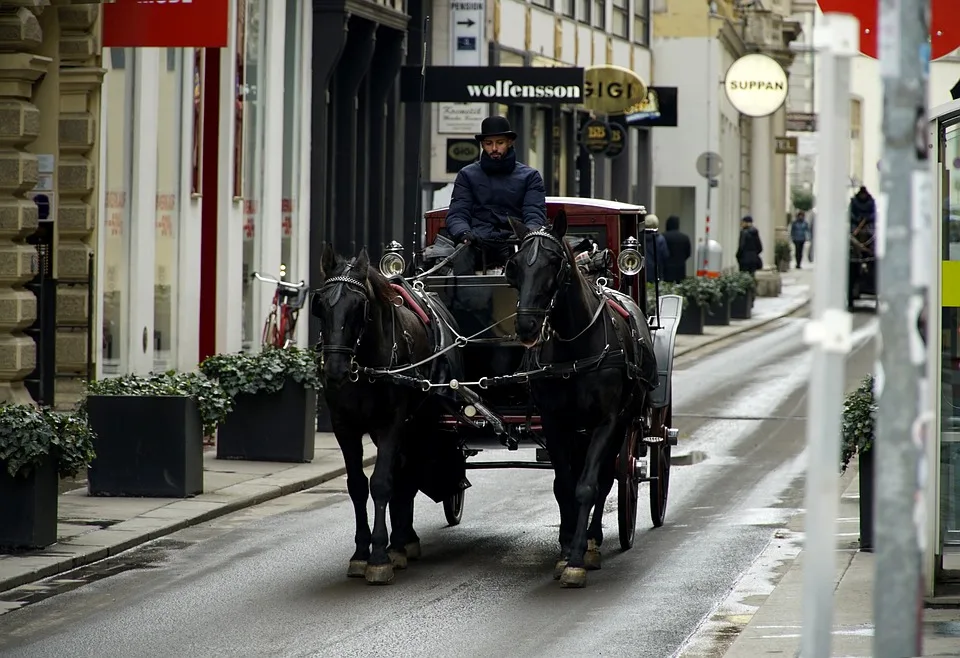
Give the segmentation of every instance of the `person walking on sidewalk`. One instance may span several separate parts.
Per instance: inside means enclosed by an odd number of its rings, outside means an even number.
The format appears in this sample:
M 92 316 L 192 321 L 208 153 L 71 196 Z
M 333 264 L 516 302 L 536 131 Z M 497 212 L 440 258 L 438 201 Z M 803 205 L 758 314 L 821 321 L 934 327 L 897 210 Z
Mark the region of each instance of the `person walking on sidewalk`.
M 689 236 L 679 230 L 680 220 L 676 215 L 670 215 L 666 221 L 666 230 L 663 236 L 669 253 L 664 270 L 663 280 L 672 283 L 680 283 L 686 276 L 686 261 L 692 256 L 692 246 Z
M 810 238 L 810 226 L 805 217 L 805 213 L 801 210 L 797 214 L 795 219 L 792 223 L 790 229 L 791 238 L 795 248 L 795 252 L 796 268 L 801 270 L 804 247 L 806 243 Z
M 762 260 L 760 256 L 763 248 L 761 239 L 758 231 L 753 224 L 753 220 L 751 216 L 745 216 L 741 222 L 741 228 L 739 240 L 739 244 L 736 256 L 740 271 L 748 272 L 754 277 L 756 271 L 762 268 Z

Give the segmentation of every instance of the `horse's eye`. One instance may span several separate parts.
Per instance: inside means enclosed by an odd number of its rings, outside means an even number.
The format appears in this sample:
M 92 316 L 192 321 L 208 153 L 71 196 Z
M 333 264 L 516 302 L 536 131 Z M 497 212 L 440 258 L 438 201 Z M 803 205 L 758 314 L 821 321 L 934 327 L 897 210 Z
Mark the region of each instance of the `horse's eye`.
M 505 265 L 504 273 L 505 277 L 508 281 L 516 280 L 517 274 L 517 267 L 516 263 L 512 260 L 508 260 Z

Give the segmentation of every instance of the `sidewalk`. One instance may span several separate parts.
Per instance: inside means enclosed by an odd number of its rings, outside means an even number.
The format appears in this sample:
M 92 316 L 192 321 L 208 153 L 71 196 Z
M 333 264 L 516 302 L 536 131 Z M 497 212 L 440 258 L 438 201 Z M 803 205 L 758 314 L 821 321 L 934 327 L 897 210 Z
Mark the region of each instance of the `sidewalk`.
M 873 587 L 876 554 L 859 552 L 859 477 L 855 476 L 844 491 L 840 505 L 837 530 L 837 569 L 835 574 L 834 621 L 831 655 L 849 658 L 871 656 L 873 652 Z M 804 554 L 802 549 L 793 562 L 784 565 L 782 577 L 765 599 L 755 594 L 722 604 L 721 609 L 745 605 L 756 606 L 752 615 L 737 615 L 749 619 L 729 649 L 722 655 L 726 658 L 757 658 L 765 655 L 798 656 L 801 641 L 803 617 L 802 611 Z M 960 656 L 960 607 L 924 609 L 923 630 L 923 656 Z M 803 513 L 791 519 L 788 531 L 780 533 L 772 544 L 782 543 L 794 532 L 798 544 L 802 544 Z M 680 655 L 692 656 L 705 654 L 698 652 L 689 652 Z M 780 554 L 784 554 L 783 547 L 778 547 Z M 750 572 L 743 579 L 751 579 Z
M 780 297 L 756 297 L 750 320 L 732 320 L 729 326 L 705 326 L 703 335 L 677 335 L 675 356 L 679 357 L 690 352 L 713 344 L 730 337 L 771 323 L 778 319 L 796 312 L 808 304 L 811 295 L 813 279 L 813 266 L 807 263 L 807 268 L 799 270 L 794 269 L 781 273 L 782 287 Z
M 314 458 L 311 463 L 299 464 L 216 459 L 214 450 L 204 451 L 204 494 L 186 499 L 115 497 L 88 497 L 86 486 L 59 495 L 58 542 L 44 549 L 13 555 L 0 555 L 0 592 L 70 570 L 122 552 L 142 543 L 274 498 L 310 488 L 345 474 L 343 459 L 333 433 L 317 433 Z M 376 449 L 368 438 L 364 438 L 365 466 L 375 462 Z

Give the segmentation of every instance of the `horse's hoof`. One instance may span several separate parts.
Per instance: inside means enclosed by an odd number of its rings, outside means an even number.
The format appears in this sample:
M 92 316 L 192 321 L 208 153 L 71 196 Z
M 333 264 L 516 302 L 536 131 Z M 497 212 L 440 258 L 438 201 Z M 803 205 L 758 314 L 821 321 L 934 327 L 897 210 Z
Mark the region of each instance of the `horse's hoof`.
M 587 573 L 585 568 L 579 567 L 571 567 L 567 566 L 563 571 L 560 578 L 561 587 L 566 588 L 582 588 L 586 586 Z
M 407 556 L 408 560 L 416 560 L 420 559 L 422 554 L 420 541 L 414 541 L 416 542 L 409 543 L 405 545 L 405 549 Z
M 588 546 L 584 556 L 584 565 L 587 570 L 597 570 L 601 569 L 601 553 L 595 540 L 588 540 Z
M 365 570 L 365 577 L 368 584 L 375 585 L 386 585 L 392 583 L 394 579 L 394 571 L 393 564 L 372 565 L 368 564 Z
M 556 563 L 553 576 L 553 580 L 559 580 L 567 565 L 567 560 L 561 559 Z
M 364 577 L 367 566 L 367 562 L 363 560 L 350 560 L 347 572 L 347 576 L 350 578 L 357 578 Z
M 397 551 L 389 551 L 388 554 L 394 568 L 400 570 L 406 569 L 408 565 L 408 555 Z

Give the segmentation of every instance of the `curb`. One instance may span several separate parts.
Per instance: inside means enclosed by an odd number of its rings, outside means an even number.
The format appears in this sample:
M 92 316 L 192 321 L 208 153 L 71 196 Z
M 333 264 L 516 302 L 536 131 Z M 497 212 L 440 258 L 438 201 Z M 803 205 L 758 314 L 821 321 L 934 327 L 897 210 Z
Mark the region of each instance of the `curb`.
M 808 298 L 790 308 L 782 314 L 759 321 L 753 324 L 738 327 L 731 331 L 723 335 L 714 337 L 697 345 L 675 350 L 674 359 L 698 351 L 735 336 L 757 329 L 794 314 L 810 305 L 810 299 Z
M 270 491 L 252 495 L 223 505 L 215 509 L 206 511 L 188 519 L 176 521 L 167 526 L 149 531 L 111 546 L 94 548 L 85 554 L 71 556 L 60 561 L 14 577 L 0 580 L 0 593 L 53 576 L 115 556 L 137 546 L 190 527 L 278 498 L 314 487 L 344 475 L 347 471 L 344 466 L 306 479 L 281 485 Z M 363 464 L 365 468 L 376 463 L 376 454 L 364 459 Z M 22 557 L 37 557 L 27 554 Z

